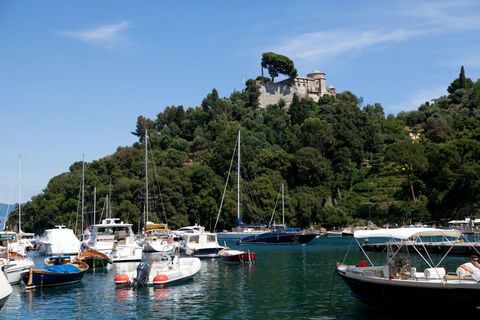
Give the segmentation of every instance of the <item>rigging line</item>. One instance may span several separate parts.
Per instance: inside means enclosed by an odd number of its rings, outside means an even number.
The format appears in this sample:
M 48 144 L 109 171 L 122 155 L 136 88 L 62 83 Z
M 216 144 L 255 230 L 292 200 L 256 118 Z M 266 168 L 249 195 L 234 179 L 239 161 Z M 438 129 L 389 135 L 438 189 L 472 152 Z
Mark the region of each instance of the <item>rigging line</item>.
M 80 208 L 80 204 L 81 190 L 82 181 L 80 179 L 79 190 L 79 191 L 77 199 L 77 208 L 75 222 L 75 228 L 74 226 L 75 233 L 77 232 L 78 216 Z M 69 220 L 69 225 L 71 225 L 71 220 Z
M 272 223 L 276 208 L 276 207 L 278 203 L 278 201 L 280 197 L 280 190 L 279 193 L 278 192 L 277 197 L 274 208 L 273 207 L 273 211 L 271 217 L 271 218 L 267 227 L 267 229 L 269 229 L 271 224 Z
M 154 172 L 155 180 L 159 192 L 161 204 L 162 209 L 165 221 L 166 224 L 167 222 L 166 212 L 164 204 L 162 191 L 160 186 L 159 177 L 156 167 L 155 159 L 152 159 Z M 149 148 L 150 152 L 150 157 L 154 158 L 153 157 L 153 149 L 151 143 L 151 142 L 147 144 L 147 148 Z
M 235 145 L 232 155 L 232 158 L 230 164 L 229 170 L 227 176 L 226 182 L 225 184 L 223 193 L 216 220 L 213 230 L 215 232 L 217 224 L 219 219 L 223 204 L 225 195 L 229 180 L 231 172 L 234 159 L 237 148 L 238 141 Z
M 252 191 L 252 195 L 255 195 L 256 198 L 255 199 L 258 206 L 260 208 L 261 206 L 258 195 L 260 194 L 260 191 L 258 187 L 256 188 L 250 184 L 250 186 L 248 183 L 253 180 L 252 176 L 248 175 L 251 170 L 248 170 L 252 168 L 250 161 L 249 162 L 248 159 L 243 162 L 246 162 L 249 167 L 245 166 L 242 168 L 244 177 L 246 177 L 247 183 L 247 184 L 250 188 L 253 192 Z
M 103 204 L 103 205 L 101 213 L 100 220 L 98 221 L 102 221 L 103 216 L 104 212 L 106 209 L 107 204 L 109 200 L 108 199 L 108 195 L 106 195 L 105 200 Z

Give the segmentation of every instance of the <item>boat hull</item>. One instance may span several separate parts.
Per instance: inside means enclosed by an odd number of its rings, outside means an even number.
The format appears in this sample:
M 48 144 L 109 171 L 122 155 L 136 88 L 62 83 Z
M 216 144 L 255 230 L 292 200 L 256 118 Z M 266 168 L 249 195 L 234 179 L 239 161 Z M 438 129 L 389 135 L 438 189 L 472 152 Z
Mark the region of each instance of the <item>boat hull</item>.
M 29 271 L 22 274 L 22 280 L 26 285 L 26 289 L 40 288 L 45 287 L 58 286 L 71 284 L 76 283 L 81 281 L 85 273 L 89 268 L 85 263 L 81 262 L 74 263 L 78 267 L 78 271 L 72 272 L 61 272 L 51 271 L 44 269 L 32 269 Z
M 224 255 L 220 254 L 221 259 L 226 262 L 233 263 L 237 263 L 254 262 L 256 259 L 256 253 L 247 251 L 248 252 L 244 252 L 236 254 L 226 254 Z
M 391 280 L 386 279 L 374 280 L 363 277 L 356 277 L 348 275 L 344 272 L 337 270 L 338 274 L 350 289 L 352 296 L 361 302 L 370 305 L 378 307 L 403 307 L 408 306 L 409 309 L 419 309 L 428 310 L 428 308 L 449 307 L 456 307 L 469 309 L 473 309 L 480 306 L 480 287 L 477 283 L 463 284 L 444 282 L 439 281 L 435 283 Z
M 27 272 L 30 268 L 34 266 L 34 265 L 33 261 L 29 260 L 25 260 L 27 261 L 22 261 L 16 262 L 16 264 L 5 267 L 4 273 L 5 273 L 7 279 L 10 284 L 15 284 L 21 282 L 22 277 L 21 275 L 25 272 Z
M 185 251 L 185 255 L 186 254 L 193 257 L 202 258 L 216 258 L 220 257 L 219 252 L 225 247 L 216 247 L 214 248 L 206 248 L 188 249 L 188 247 Z
M 314 239 L 318 235 L 314 233 L 292 232 L 268 232 L 263 234 L 246 237 L 238 241 L 238 244 L 304 244 L 308 243 Z
M 201 267 L 201 261 L 197 258 L 181 258 L 175 261 L 177 262 L 165 261 L 157 262 L 153 263 L 149 271 L 148 278 L 144 285 L 151 286 L 167 286 L 182 283 L 193 278 L 199 271 Z M 136 272 L 129 272 L 121 275 L 119 280 L 116 275 L 115 283 L 117 287 L 131 287 L 135 286 L 134 278 L 138 276 L 138 271 Z
M 5 303 L 12 292 L 13 290 L 11 286 L 3 273 L 1 269 L 0 272 L 0 309 L 2 308 Z

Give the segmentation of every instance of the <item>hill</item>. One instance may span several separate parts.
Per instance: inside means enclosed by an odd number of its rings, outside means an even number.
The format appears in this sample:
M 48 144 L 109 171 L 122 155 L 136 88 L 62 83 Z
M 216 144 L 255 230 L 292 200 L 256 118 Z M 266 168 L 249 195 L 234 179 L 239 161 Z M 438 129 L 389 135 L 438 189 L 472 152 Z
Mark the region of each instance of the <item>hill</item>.
M 322 225 L 328 227 L 364 222 L 369 219 L 378 224 L 389 223 L 408 224 L 421 221 L 436 221 L 480 214 L 480 81 L 474 82 L 466 77 L 462 68 L 459 78 L 454 80 L 448 89 L 449 94 L 419 106 L 418 110 L 386 116 L 380 104 L 363 105 L 360 98 L 348 91 L 338 93 L 335 97 L 325 96 L 316 101 L 294 97 L 288 110 L 283 102 L 259 109 L 256 81 L 248 80 L 244 90 L 221 99 L 215 89 L 204 98 L 200 106 L 186 109 L 182 106 L 167 106 L 154 120 L 139 116 L 133 134 L 138 137 L 138 142 L 129 147 L 120 147 L 114 154 L 86 164 L 86 223 L 92 223 L 93 187 L 97 187 L 97 208 L 102 208 L 109 193 L 112 215 L 139 226 L 141 222 L 145 199 L 144 180 L 144 133 L 148 130 L 151 221 L 167 220 L 171 228 L 198 223 L 212 229 L 216 219 L 238 130 L 242 132 L 242 182 L 241 211 L 244 222 L 268 224 L 282 183 L 286 185 L 285 212 L 288 225 L 304 227 Z M 24 229 L 38 232 L 57 224 L 64 224 L 79 231 L 81 225 L 79 213 L 79 189 L 82 165 L 78 162 L 72 164 L 69 171 L 52 178 L 43 193 L 36 196 L 24 206 Z M 235 176 L 228 183 L 217 229 L 231 228 L 236 220 Z M 97 219 L 103 215 L 98 209 Z

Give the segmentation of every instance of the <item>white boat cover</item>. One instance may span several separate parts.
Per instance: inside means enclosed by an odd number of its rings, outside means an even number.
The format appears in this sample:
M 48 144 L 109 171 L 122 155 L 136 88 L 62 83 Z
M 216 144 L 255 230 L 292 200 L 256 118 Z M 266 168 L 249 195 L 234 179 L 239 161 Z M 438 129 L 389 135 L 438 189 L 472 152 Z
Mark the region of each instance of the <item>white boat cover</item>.
M 388 229 L 366 230 L 359 230 L 354 232 L 354 238 L 391 238 L 396 239 L 405 240 L 409 239 L 413 237 L 432 236 L 442 236 L 455 238 L 459 238 L 461 235 L 461 231 L 453 229 L 446 229 L 424 228 L 396 228 L 392 229 Z

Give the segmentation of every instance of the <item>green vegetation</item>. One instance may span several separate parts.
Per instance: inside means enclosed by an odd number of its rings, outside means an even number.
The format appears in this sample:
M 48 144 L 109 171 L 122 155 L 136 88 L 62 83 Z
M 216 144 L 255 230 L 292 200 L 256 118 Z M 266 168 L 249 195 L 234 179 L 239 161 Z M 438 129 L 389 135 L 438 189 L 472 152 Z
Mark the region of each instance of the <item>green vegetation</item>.
M 186 109 L 182 106 L 168 106 L 154 119 L 138 117 L 134 133 L 140 140 L 130 147 L 121 147 L 112 155 L 86 164 L 87 224 L 92 221 L 93 186 L 97 186 L 97 208 L 103 208 L 110 179 L 112 183 L 111 206 L 113 215 L 138 226 L 144 206 L 144 131 L 148 128 L 151 151 L 150 168 L 152 220 L 161 221 L 165 215 L 172 228 L 199 222 L 210 229 L 215 222 L 238 130 L 242 130 L 242 187 L 242 215 L 245 222 L 269 222 L 282 181 L 286 187 L 286 221 L 289 225 L 304 227 L 321 225 L 329 228 L 372 219 L 376 224 L 411 223 L 421 221 L 438 221 L 480 214 L 480 81 L 473 82 L 465 77 L 463 66 L 459 78 L 454 80 L 448 89 L 449 95 L 421 105 L 418 110 L 385 116 L 381 104 L 362 105 L 362 99 L 347 91 L 337 94 L 335 98 L 325 96 L 317 102 L 296 97 L 287 111 L 283 102 L 264 109 L 258 108 L 258 86 L 250 79 L 242 92 L 234 92 L 227 98 L 221 98 L 215 89 L 206 96 L 199 107 Z M 77 161 L 68 172 L 52 178 L 43 192 L 24 205 L 23 229 L 38 232 L 58 224 L 81 228 L 78 213 L 81 163 Z M 235 172 L 228 186 L 219 223 L 220 229 L 233 227 L 236 220 Z M 17 218 L 14 212 L 9 222 L 12 227 Z M 293 62 L 287 74 L 292 76 Z
M 262 70 L 262 77 L 263 75 L 263 68 L 267 69 L 271 77 L 272 81 L 281 74 L 286 76 L 290 78 L 295 78 L 297 75 L 297 71 L 294 66 L 294 64 L 292 60 L 285 56 L 281 55 L 271 52 L 263 53 L 262 58 L 261 64 Z

